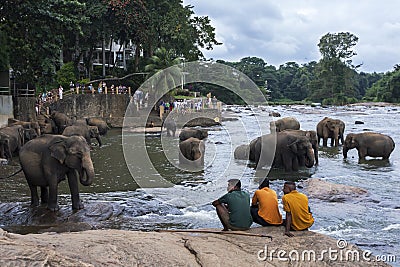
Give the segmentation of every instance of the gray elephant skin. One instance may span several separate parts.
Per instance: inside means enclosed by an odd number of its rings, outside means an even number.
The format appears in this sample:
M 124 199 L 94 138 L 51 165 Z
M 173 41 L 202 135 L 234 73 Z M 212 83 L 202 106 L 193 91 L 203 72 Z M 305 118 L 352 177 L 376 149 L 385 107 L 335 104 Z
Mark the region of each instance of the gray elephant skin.
M 318 144 L 319 144 L 322 137 L 323 141 L 323 146 L 327 147 L 327 142 L 329 137 L 331 140 L 331 147 L 334 147 L 332 146 L 338 147 L 339 143 L 339 138 L 342 144 L 344 144 L 344 139 L 345 123 L 342 121 L 338 119 L 334 119 L 327 117 L 323 119 L 318 123 L 316 129 L 317 127 Z
M 54 122 L 57 127 L 57 131 L 54 133 L 61 134 L 67 126 L 71 126 L 72 124 L 72 120 L 65 114 L 61 112 L 55 111 L 54 110 L 51 114 L 51 118 Z
M 41 135 L 40 126 L 38 122 L 27 122 L 14 119 L 9 118 L 8 121 L 8 126 L 18 125 L 22 125 L 24 129 L 33 129 L 35 132 L 36 136 L 40 136 Z
M 175 137 L 177 126 L 175 121 L 171 119 L 168 119 L 163 122 L 163 128 L 167 129 L 166 130 L 167 136 L 171 136 Z
M 87 124 L 91 126 L 97 126 L 99 131 L 100 135 L 106 135 L 107 132 L 110 127 L 107 124 L 104 120 L 97 118 L 88 118 L 87 120 Z
M 180 142 L 181 142 L 191 137 L 198 138 L 196 139 L 202 140 L 208 137 L 208 131 L 204 129 L 199 129 L 185 128 L 180 132 L 179 137 Z
M 311 144 L 314 151 L 315 164 L 317 165 L 319 161 L 318 150 L 318 140 L 316 131 L 310 130 L 285 130 L 285 132 L 287 132 L 291 134 L 302 136 L 304 136 L 308 138 Z
M 292 117 L 284 117 L 286 118 L 279 119 L 275 121 L 271 121 L 270 124 L 270 131 L 272 132 L 274 131 L 279 132 L 283 131 L 287 129 L 291 129 L 296 130 L 300 129 L 300 124 L 298 120 Z
M 365 156 L 376 157 L 382 157 L 383 161 L 389 159 L 390 155 L 395 147 L 395 143 L 391 137 L 383 134 L 371 132 L 365 132 L 356 134 L 352 133 L 348 134 L 346 137 L 343 148 L 343 154 L 344 158 L 347 158 L 347 154 L 350 149 L 356 148 L 358 151 L 359 160 L 365 160 Z
M 102 146 L 102 144 L 98 128 L 97 126 L 79 125 L 71 125 L 73 126 L 69 126 L 64 129 L 63 134 L 65 136 L 83 136 L 89 145 L 90 147 L 91 142 L 91 138 L 96 138 L 100 147 Z
M 192 165 L 193 166 L 200 167 L 204 165 L 204 163 L 205 145 L 203 141 L 197 138 L 191 137 L 179 143 L 179 160 L 180 164 Z
M 68 176 L 68 182 L 71 194 L 72 207 L 75 211 L 84 207 L 80 200 L 78 182 L 78 176 L 81 184 L 85 186 L 92 184 L 95 174 L 93 164 L 90 155 L 90 149 L 84 138 L 80 136 L 67 137 L 59 135 L 44 135 L 27 143 L 21 148 L 20 155 L 20 160 L 23 171 L 31 192 L 31 205 L 35 206 L 39 205 L 39 199 L 37 189 L 38 185 L 41 189 L 41 200 L 42 204 L 47 203 L 48 210 L 55 211 L 59 209 L 58 202 L 58 183 L 64 180 Z
M 2 132 L 0 132 L 0 158 L 9 160 L 12 158 L 12 154 L 11 152 L 9 142 L 10 144 L 10 136 Z
M 7 140 L 9 153 L 12 155 L 17 155 L 24 143 L 24 130 L 23 126 L 19 125 L 13 125 L 15 126 L 11 126 L 0 128 L 0 133 L 4 134 L 3 135 L 3 138 Z M 8 140 L 7 138 L 6 136 L 8 136 Z
M 315 159 L 311 143 L 307 137 L 288 133 L 286 132 L 279 132 L 277 133 L 264 135 L 253 140 L 250 144 L 250 158 L 254 158 L 258 168 L 268 165 L 269 162 L 272 162 L 272 167 L 280 168 L 284 168 L 286 172 L 297 171 L 303 166 L 310 168 L 314 165 Z M 275 153 L 273 156 L 270 152 L 274 150 L 274 145 L 276 145 Z

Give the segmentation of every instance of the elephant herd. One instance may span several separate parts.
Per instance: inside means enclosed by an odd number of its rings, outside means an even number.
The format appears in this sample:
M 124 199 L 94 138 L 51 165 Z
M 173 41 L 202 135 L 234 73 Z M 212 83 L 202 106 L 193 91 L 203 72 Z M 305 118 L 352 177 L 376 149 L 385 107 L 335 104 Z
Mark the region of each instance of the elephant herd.
M 22 171 L 23 171 L 31 192 L 31 205 L 35 206 L 39 205 L 39 199 L 37 187 L 41 188 L 40 200 L 42 204 L 47 204 L 48 209 L 54 211 L 58 210 L 58 203 L 57 198 L 58 184 L 67 177 L 72 199 L 72 209 L 79 209 L 84 208 L 79 197 L 78 178 L 82 185 L 87 186 L 91 184 L 95 175 L 92 161 L 90 155 L 90 138 L 96 138 L 101 147 L 100 135 L 107 134 L 108 126 L 103 120 L 95 118 L 91 118 L 84 120 L 71 119 L 67 115 L 57 111 L 53 111 L 50 116 L 43 115 L 39 115 L 36 122 L 25 122 L 12 119 L 9 119 L 7 127 L 0 128 L 0 157 L 11 160 L 13 156 L 19 156 Z
M 312 130 L 300 130 L 300 124 L 298 120 L 292 117 L 286 117 L 270 123 L 270 129 L 271 133 L 255 138 L 248 144 L 241 145 L 236 148 L 234 154 L 234 159 L 249 160 L 255 163 L 257 167 L 271 166 L 277 168 L 283 168 L 287 172 L 300 170 L 298 168 L 305 167 L 310 168 L 318 163 L 318 149 L 321 139 L 323 140 L 322 145 L 327 146 L 329 138 L 331 146 L 339 147 L 339 140 L 343 146 L 343 156 L 347 159 L 347 154 L 350 149 L 356 148 L 358 151 L 359 159 L 364 161 L 366 156 L 375 157 L 381 157 L 386 161 L 396 146 L 392 138 L 383 134 L 371 132 L 366 132 L 357 134 L 349 133 L 344 140 L 345 123 L 338 119 L 334 119 L 326 117 L 319 122 L 316 127 L 316 131 Z

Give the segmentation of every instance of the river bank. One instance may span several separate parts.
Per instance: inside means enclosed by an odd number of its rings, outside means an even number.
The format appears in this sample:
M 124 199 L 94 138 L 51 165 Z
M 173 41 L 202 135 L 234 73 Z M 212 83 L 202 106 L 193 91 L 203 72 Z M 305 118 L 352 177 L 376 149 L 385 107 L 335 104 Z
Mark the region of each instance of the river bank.
M 306 266 L 390 266 L 382 262 L 377 262 L 375 257 L 355 246 L 312 231 L 295 232 L 295 237 L 289 238 L 283 235 L 283 227 L 256 227 L 246 231 L 247 235 L 213 233 L 183 232 L 150 232 L 115 230 L 94 230 L 59 234 L 53 233 L 20 235 L 9 233 L 0 229 L 0 266 L 6 266 Z M 272 239 L 264 236 L 269 235 Z

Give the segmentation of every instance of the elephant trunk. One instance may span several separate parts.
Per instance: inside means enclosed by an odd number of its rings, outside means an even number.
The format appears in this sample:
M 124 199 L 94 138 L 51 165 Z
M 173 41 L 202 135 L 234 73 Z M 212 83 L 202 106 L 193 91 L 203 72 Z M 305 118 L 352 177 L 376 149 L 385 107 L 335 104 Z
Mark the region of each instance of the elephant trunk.
M 334 133 L 334 146 L 337 147 L 338 147 L 339 143 L 339 128 L 337 128 L 339 127 L 335 128 Z
M 84 157 L 82 161 L 82 169 L 79 177 L 80 179 L 80 183 L 85 186 L 88 186 L 92 184 L 95 174 L 93 164 L 91 160 L 89 155 L 88 155 Z
M 314 150 L 311 148 L 310 147 L 307 151 L 307 153 L 305 159 L 305 166 L 309 168 L 313 167 L 314 165 L 315 159 L 314 154 Z
M 100 136 L 97 136 L 96 139 L 98 142 L 100 148 L 102 145 L 101 139 Z
M 347 153 L 349 149 L 348 149 L 346 145 L 344 145 L 343 150 L 343 156 L 345 160 L 347 157 Z

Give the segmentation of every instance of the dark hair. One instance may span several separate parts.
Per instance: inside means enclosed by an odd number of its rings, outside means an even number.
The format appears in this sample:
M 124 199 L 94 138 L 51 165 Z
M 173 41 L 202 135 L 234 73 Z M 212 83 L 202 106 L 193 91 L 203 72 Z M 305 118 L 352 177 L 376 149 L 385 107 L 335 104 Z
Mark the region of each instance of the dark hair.
M 228 183 L 231 185 L 236 186 L 239 190 L 241 187 L 241 181 L 238 179 L 231 179 L 227 181 L 229 182 Z
M 265 187 L 269 187 L 269 179 L 268 178 L 264 179 L 261 183 L 260 182 L 259 189 L 261 189 Z
M 291 189 L 291 190 L 295 190 L 296 189 L 296 185 L 295 182 L 291 181 L 286 181 L 284 184 L 289 186 Z

